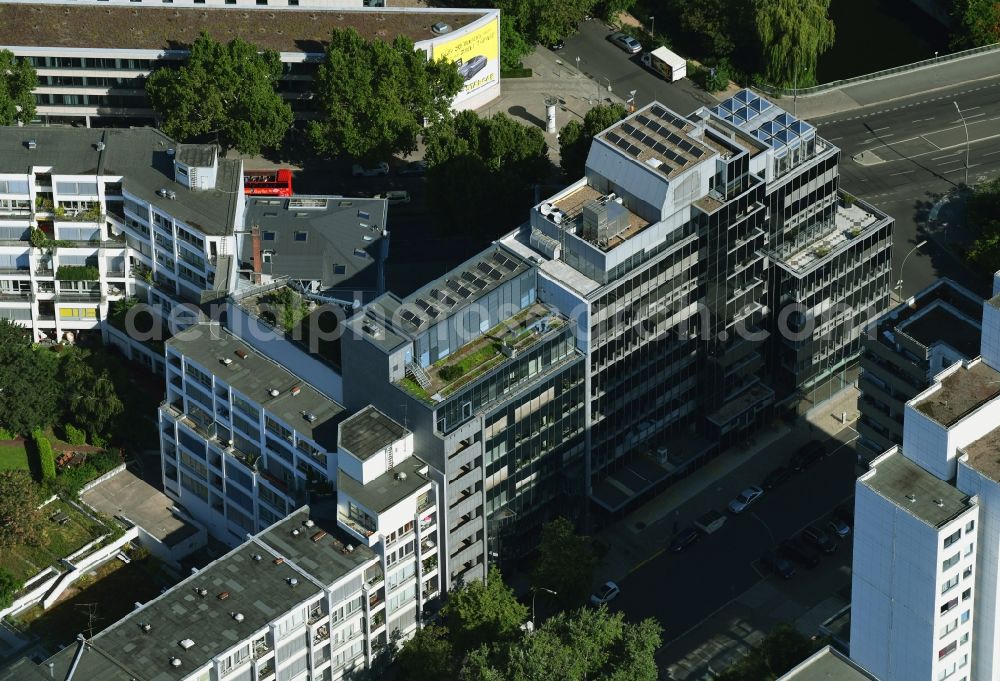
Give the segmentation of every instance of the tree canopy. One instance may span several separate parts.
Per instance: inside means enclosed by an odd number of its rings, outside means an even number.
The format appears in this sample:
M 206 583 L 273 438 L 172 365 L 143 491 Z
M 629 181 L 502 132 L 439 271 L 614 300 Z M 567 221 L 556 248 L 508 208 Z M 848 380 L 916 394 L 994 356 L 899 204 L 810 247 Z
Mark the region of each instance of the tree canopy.
M 36 72 L 27 59 L 17 58 L 10 50 L 0 50 L 0 125 L 28 124 L 34 118 L 36 109 L 33 89 L 39 84 Z
M 584 175 L 586 161 L 593 137 L 597 134 L 625 117 L 626 111 L 623 105 L 619 104 L 595 106 L 587 112 L 582 123 L 574 119 L 567 123 L 560 132 L 559 140 L 560 146 L 560 164 L 563 170 L 572 181 Z
M 61 396 L 58 378 L 58 361 L 57 357 L 39 358 L 33 348 L 27 330 L 4 318 L 0 323 L 0 385 L 3 389 L 0 393 L 0 426 L 13 433 L 26 434 L 37 427 L 46 427 L 54 424 L 60 413 Z
M 1000 3 L 995 0 L 954 0 L 952 7 L 952 15 L 959 30 L 953 41 L 956 47 L 963 48 L 971 48 L 1000 42 Z
M 548 0 L 496 0 L 495 5 L 501 12 L 501 16 L 505 15 L 511 17 L 516 28 L 529 43 L 551 44 L 576 32 L 577 26 L 593 9 L 596 4 L 595 0 L 562 0 L 555 2 Z
M 39 503 L 37 488 L 29 473 L 23 470 L 0 471 L 0 548 L 23 544 L 36 545 L 41 539 L 39 529 L 43 527 L 37 507 Z
M 219 43 L 204 32 L 193 43 L 189 57 L 179 69 L 166 67 L 155 70 L 147 80 L 146 91 L 165 133 L 183 142 L 213 135 L 223 147 L 231 147 L 248 154 L 258 154 L 262 148 L 272 148 L 280 145 L 293 121 L 292 109 L 276 90 L 283 68 L 279 54 L 272 50 L 263 50 L 237 37 L 227 44 Z
M 765 80 L 770 84 L 779 87 L 807 87 L 816 83 L 817 58 L 834 44 L 835 27 L 828 15 L 831 0 L 754 0 L 755 23 L 762 50 Z
M 966 210 L 966 222 L 977 236 L 967 255 L 968 259 L 986 273 L 990 273 L 1000 270 L 1000 177 L 979 184 L 967 199 Z
M 431 625 L 418 630 L 410 640 L 405 644 L 396 657 L 396 667 L 402 679 L 409 681 L 440 681 L 456 677 L 456 671 L 454 665 L 454 649 L 447 629 L 441 626 Z
M 487 643 L 509 639 L 514 636 L 528 617 L 528 608 L 517 600 L 510 588 L 504 584 L 500 571 L 492 567 L 485 581 L 479 580 L 469 583 L 451 594 L 441 612 L 450 634 L 450 640 L 456 652 L 460 656 Z
M 533 199 L 532 186 L 542 180 L 551 170 L 546 141 L 540 129 L 523 125 L 502 113 L 484 119 L 470 111 L 462 111 L 452 120 L 429 129 L 425 135 L 429 198 L 443 224 L 466 232 L 475 231 L 494 238 L 499 231 L 521 222 Z M 492 210 L 485 212 L 481 209 L 485 205 L 490 205 Z
M 450 119 L 451 103 L 460 90 L 463 81 L 454 63 L 446 60 L 427 60 L 424 52 L 415 50 L 413 41 L 401 36 L 390 43 L 380 40 L 368 41 L 351 28 L 334 30 L 314 82 L 314 92 L 319 105 L 319 118 L 309 124 L 309 138 L 319 153 L 331 157 L 343 154 L 368 161 L 381 161 L 396 153 L 408 154 L 417 148 L 417 140 L 425 124 L 436 126 Z
M 757 647 L 753 649 L 743 658 L 718 677 L 718 681 L 770 681 L 783 675 L 814 652 L 817 646 L 815 642 L 810 640 L 788 625 L 780 625 L 770 632 Z
M 543 525 L 537 560 L 532 571 L 532 582 L 535 587 L 543 587 L 556 591 L 560 601 L 567 606 L 574 606 L 586 599 L 592 584 L 597 557 L 590 538 L 576 534 L 573 524 L 568 520 L 561 517 Z M 571 556 L 573 560 L 566 560 Z

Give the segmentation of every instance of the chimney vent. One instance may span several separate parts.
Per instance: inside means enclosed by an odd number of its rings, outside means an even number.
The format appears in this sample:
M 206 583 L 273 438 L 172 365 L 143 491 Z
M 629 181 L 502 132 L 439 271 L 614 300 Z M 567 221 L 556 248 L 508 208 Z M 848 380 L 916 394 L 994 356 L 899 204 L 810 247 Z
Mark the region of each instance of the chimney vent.
M 182 661 L 178 658 L 174 657 L 170 657 L 170 662 L 171 666 L 177 668 L 181 666 L 182 665 Z

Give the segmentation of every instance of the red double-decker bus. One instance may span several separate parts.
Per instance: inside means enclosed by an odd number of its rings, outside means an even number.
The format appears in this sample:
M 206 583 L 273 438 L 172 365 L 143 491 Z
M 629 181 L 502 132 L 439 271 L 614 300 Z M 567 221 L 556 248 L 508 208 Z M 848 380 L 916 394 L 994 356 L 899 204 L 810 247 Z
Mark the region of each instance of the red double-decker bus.
M 244 170 L 244 182 L 245 194 L 249 196 L 276 196 L 287 197 L 292 195 L 292 172 L 288 169 L 279 169 L 275 170 Z

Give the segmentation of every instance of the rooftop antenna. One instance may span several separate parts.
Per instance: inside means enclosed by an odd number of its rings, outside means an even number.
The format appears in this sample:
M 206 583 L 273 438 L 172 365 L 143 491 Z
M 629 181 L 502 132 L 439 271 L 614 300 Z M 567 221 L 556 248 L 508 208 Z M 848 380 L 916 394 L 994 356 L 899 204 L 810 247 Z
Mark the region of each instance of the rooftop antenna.
M 75 607 L 87 609 L 87 616 L 88 620 L 86 632 L 87 632 L 86 638 L 88 639 L 93 638 L 94 632 L 94 624 L 104 618 L 97 617 L 96 614 L 98 603 L 83 603 L 75 605 Z

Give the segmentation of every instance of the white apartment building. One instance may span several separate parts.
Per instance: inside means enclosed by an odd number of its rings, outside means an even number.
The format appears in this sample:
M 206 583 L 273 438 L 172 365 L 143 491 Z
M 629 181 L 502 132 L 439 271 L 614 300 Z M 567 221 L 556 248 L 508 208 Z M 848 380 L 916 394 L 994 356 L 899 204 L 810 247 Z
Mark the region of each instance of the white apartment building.
M 883 680 L 976 681 L 1000 677 L 1000 650 L 998 569 L 1000 565 L 1000 368 L 1000 299 L 996 296 L 983 305 L 981 357 L 945 368 L 930 387 L 906 403 L 903 443 L 873 461 L 871 470 L 857 482 L 851 634 L 851 658 Z
M 337 460 L 337 517 L 340 527 L 379 554 L 386 577 L 387 614 L 390 628 L 409 633 L 420 619 L 424 604 L 439 594 L 438 486 L 429 477 L 429 466 L 414 455 L 414 434 L 375 408 L 368 406 L 341 423 L 339 429 Z M 408 607 L 409 603 L 416 604 L 415 610 Z
M 162 473 L 165 492 L 207 527 L 211 534 L 231 545 L 279 520 L 305 501 L 307 489 L 324 489 L 336 478 L 337 421 L 344 408 L 216 323 L 198 323 L 174 335 L 166 344 L 166 398 L 159 410 Z
M 142 605 L 89 640 L 84 638 L 39 665 L 25 658 L 0 675 L 3 681 L 38 681 L 55 678 L 71 681 L 150 679 L 166 681 L 337 681 L 353 671 L 370 668 L 381 648 L 389 642 L 392 629 L 386 625 L 385 592 L 389 587 L 378 556 L 364 544 L 356 544 L 317 510 L 304 506 L 151 601 Z M 412 609 L 412 602 L 399 606 Z
M 154 129 L 81 130 L 77 129 L 0 127 L 0 132 L 0 264 L 0 315 L 32 329 L 36 340 L 66 340 L 73 334 L 102 327 L 115 300 L 132 295 L 170 310 L 180 298 L 197 303 L 228 292 L 235 283 L 235 230 L 243 224 L 244 204 L 241 161 L 224 161 L 213 146 L 179 145 Z M 153 354 L 147 347 L 143 359 L 153 367 Z M 127 346 L 130 340 L 122 333 L 115 339 Z

